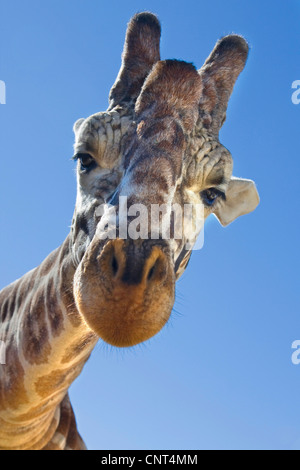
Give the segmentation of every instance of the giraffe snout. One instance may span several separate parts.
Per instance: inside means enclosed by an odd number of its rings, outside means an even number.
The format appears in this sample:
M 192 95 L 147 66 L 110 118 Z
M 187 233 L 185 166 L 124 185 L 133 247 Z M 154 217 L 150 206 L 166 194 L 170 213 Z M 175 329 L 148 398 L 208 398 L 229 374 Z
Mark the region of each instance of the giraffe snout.
M 76 274 L 76 279 L 74 291 L 77 306 L 90 328 L 109 344 L 120 347 L 132 346 L 145 341 L 158 333 L 169 319 L 174 302 L 175 294 L 175 280 L 174 267 L 167 243 L 160 240 L 125 240 L 118 239 L 108 241 L 104 248 L 97 254 L 90 253 Z

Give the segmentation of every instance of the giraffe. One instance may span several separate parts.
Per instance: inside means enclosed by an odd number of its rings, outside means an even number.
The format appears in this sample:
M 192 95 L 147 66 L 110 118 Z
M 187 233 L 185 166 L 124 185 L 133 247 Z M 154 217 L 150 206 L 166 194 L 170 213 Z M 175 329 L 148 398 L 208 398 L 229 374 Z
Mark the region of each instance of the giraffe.
M 203 204 L 205 219 L 213 213 L 224 227 L 237 218 L 254 210 L 260 201 L 254 181 L 232 177 L 232 155 L 219 141 L 219 131 L 225 120 L 227 105 L 235 83 L 247 60 L 249 46 L 241 36 L 231 35 L 221 38 L 200 70 L 185 61 L 159 59 L 161 27 L 158 18 L 149 12 L 135 14 L 128 24 L 120 71 L 110 92 L 108 110 L 75 122 L 74 158 L 77 162 L 77 197 L 71 229 L 65 241 L 36 268 L 0 292 L 0 340 L 5 346 L 5 364 L 0 364 L 0 449 L 8 450 L 86 450 L 85 445 L 78 431 L 68 392 L 69 387 L 81 372 L 99 338 L 116 347 L 129 347 L 145 341 L 159 332 L 169 319 L 175 299 L 175 284 L 186 268 L 193 248 L 186 248 L 186 238 L 121 238 L 118 230 L 115 238 L 100 238 L 97 233 L 103 214 L 97 210 L 103 203 L 119 211 L 121 197 L 125 198 L 129 207 L 138 203 L 149 209 L 154 203 L 170 208 L 171 204 Z

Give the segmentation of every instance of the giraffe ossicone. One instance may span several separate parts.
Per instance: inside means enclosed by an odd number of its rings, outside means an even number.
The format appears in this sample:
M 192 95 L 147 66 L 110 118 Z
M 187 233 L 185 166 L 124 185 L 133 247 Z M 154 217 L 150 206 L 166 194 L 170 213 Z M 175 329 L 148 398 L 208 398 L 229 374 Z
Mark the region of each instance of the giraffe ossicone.
M 175 284 L 186 268 L 199 232 L 208 216 L 213 213 L 224 226 L 255 209 L 260 200 L 253 181 L 233 177 L 231 153 L 219 142 L 219 131 L 225 120 L 227 105 L 236 80 L 247 60 L 249 46 L 241 36 L 231 35 L 221 39 L 201 69 L 197 70 L 192 64 L 181 61 L 160 59 L 160 24 L 156 16 L 146 12 L 134 15 L 128 26 L 120 71 L 110 93 L 108 110 L 77 121 L 73 128 L 75 133 L 74 158 L 77 162 L 77 198 L 71 230 L 65 242 L 38 267 L 0 292 L 0 340 L 5 343 L 5 365 L 0 365 L 0 449 L 83 450 L 85 446 L 77 430 L 75 418 L 68 396 L 69 387 L 81 371 L 99 338 L 117 347 L 133 346 L 156 335 L 169 320 L 175 299 Z M 113 236 L 101 236 L 113 215 Z M 201 224 L 199 212 L 192 210 L 183 218 L 185 207 L 193 208 L 202 207 Z M 153 207 L 159 208 L 153 223 Z

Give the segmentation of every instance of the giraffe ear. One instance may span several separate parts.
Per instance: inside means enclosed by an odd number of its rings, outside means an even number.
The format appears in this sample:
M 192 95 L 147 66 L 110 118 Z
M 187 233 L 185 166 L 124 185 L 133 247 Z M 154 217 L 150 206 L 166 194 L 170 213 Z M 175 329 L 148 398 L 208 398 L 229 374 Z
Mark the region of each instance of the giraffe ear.
M 84 118 L 79 118 L 81 119 L 78 119 L 75 123 L 73 127 L 73 131 L 75 135 L 77 134 L 82 124 L 85 120 Z
M 226 194 L 226 200 L 221 201 L 214 213 L 221 225 L 226 226 L 228 225 L 241 215 L 247 214 L 255 210 L 259 203 L 260 199 L 254 181 L 237 178 L 232 178 L 229 184 Z
M 217 135 L 226 118 L 226 113 L 228 102 L 233 90 L 234 85 L 239 75 L 244 68 L 248 55 L 249 47 L 246 41 L 242 36 L 236 35 L 229 35 L 219 40 L 212 52 L 199 72 L 202 78 L 204 88 L 200 104 L 200 113 L 204 122 L 205 127 L 210 128 Z
M 110 92 L 109 101 L 109 110 L 118 105 L 133 105 L 142 88 L 145 79 L 151 70 L 153 65 L 160 60 L 160 43 L 161 27 L 158 18 L 154 15 L 147 12 L 134 15 L 128 25 L 124 47 L 122 57 L 122 64 L 117 79 Z

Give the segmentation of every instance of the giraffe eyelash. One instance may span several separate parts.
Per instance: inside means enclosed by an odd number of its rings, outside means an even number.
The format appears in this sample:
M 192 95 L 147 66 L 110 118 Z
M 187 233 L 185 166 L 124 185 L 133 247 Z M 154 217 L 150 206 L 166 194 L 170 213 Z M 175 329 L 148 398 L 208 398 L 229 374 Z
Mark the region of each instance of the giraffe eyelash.
M 77 161 L 79 160 L 81 163 L 81 171 L 85 173 L 89 172 L 97 166 L 97 164 L 93 157 L 90 154 L 86 153 L 78 153 L 73 156 L 72 160 Z

